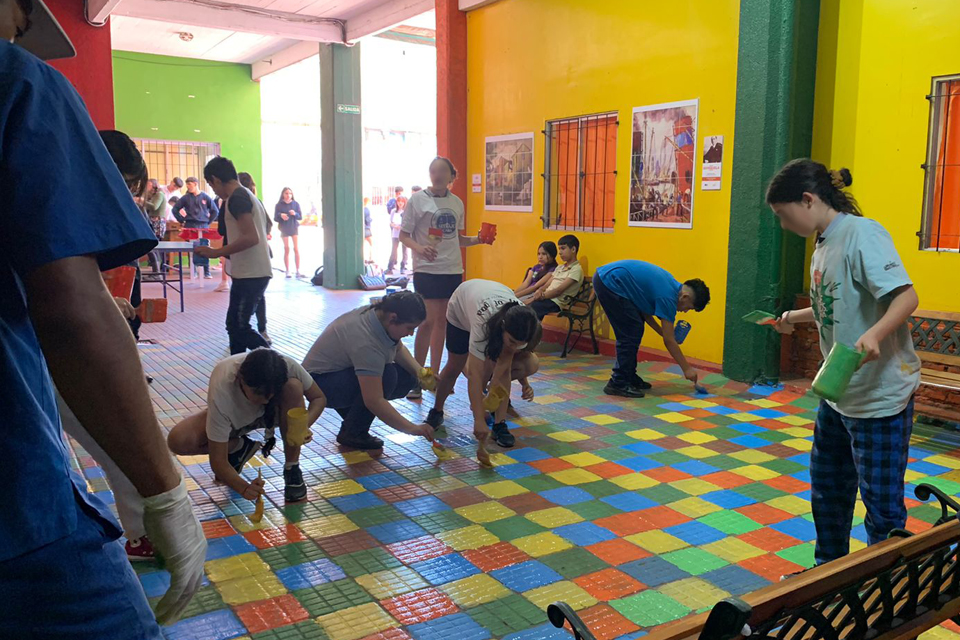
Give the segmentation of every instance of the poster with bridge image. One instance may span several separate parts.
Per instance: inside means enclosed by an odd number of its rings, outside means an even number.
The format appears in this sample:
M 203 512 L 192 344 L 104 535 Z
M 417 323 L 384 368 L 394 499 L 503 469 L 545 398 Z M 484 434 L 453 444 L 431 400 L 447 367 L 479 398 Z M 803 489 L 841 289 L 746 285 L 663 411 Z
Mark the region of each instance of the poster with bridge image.
M 533 160 L 534 133 L 525 133 L 487 137 L 485 147 L 485 170 L 486 174 L 485 195 L 485 210 L 528 212 L 532 212 Z
M 698 99 L 633 108 L 633 119 L 629 211 L 629 226 L 678 228 L 689 229 L 693 224 L 693 202 L 697 153 Z

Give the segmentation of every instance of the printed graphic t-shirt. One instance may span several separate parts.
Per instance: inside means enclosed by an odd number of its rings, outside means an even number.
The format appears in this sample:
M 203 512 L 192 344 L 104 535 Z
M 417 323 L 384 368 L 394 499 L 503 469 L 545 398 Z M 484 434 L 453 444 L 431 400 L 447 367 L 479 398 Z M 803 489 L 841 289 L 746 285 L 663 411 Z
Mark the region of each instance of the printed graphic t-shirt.
M 851 347 L 887 312 L 891 299 L 889 293 L 911 282 L 888 232 L 877 221 L 841 214 L 828 227 L 818 242 L 811 263 L 811 299 L 815 320 L 819 331 L 821 352 L 825 358 L 837 341 Z M 842 415 L 853 418 L 877 418 L 895 415 L 904 409 L 919 385 L 921 362 L 915 351 L 908 326 L 905 322 L 880 343 L 880 358 L 861 367 L 854 376 L 845 394 L 838 403 L 829 403 Z
M 428 239 L 430 229 L 438 229 L 442 234 L 442 239 L 435 247 L 438 253 L 436 260 L 429 261 L 414 252 L 413 259 L 413 272 L 436 274 L 463 274 L 463 266 L 458 235 L 465 227 L 464 207 L 461 199 L 448 190 L 445 195 L 436 196 L 428 189 L 424 189 L 411 196 L 404 211 L 401 230 L 410 234 L 417 243 L 426 246 L 430 246 Z
M 449 300 L 447 312 L 447 321 L 464 331 L 469 331 L 470 335 L 468 352 L 481 360 L 487 359 L 484 353 L 488 341 L 486 334 L 485 323 L 506 303 L 519 301 L 510 288 L 498 282 L 480 279 L 471 279 L 459 286 Z

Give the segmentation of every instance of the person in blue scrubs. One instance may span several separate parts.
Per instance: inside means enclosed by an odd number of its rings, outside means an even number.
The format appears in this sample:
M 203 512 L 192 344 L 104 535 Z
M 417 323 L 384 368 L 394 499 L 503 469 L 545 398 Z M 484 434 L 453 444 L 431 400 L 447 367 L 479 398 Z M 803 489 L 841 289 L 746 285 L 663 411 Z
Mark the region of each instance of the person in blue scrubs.
M 0 638 L 112 640 L 160 638 L 159 623 L 175 621 L 200 585 L 206 545 L 182 480 L 166 447 L 153 410 L 132 334 L 103 282 L 99 271 L 125 264 L 155 247 L 156 239 L 134 203 L 125 177 L 118 172 L 77 93 L 62 75 L 39 59 L 72 56 L 73 48 L 41 0 L 0 0 L 0 228 L 0 380 L 4 408 L 0 431 L 4 444 L 4 516 L 0 521 Z M 86 492 L 84 481 L 71 468 L 54 394 L 53 380 L 78 419 L 144 498 L 144 526 L 171 574 L 171 587 L 153 613 L 118 540 L 121 530 L 104 504 Z M 75 197 L 96 188 L 96 198 Z
M 698 373 L 687 361 L 675 339 L 674 324 L 677 312 L 702 311 L 710 300 L 709 290 L 701 279 L 691 279 L 681 284 L 668 272 L 657 265 L 637 260 L 622 260 L 599 267 L 594 274 L 593 285 L 597 299 L 607 316 L 616 338 L 617 362 L 603 393 L 618 396 L 639 398 L 652 386 L 637 375 L 637 353 L 647 324 L 662 337 L 664 346 L 680 367 L 685 378 L 697 385 Z

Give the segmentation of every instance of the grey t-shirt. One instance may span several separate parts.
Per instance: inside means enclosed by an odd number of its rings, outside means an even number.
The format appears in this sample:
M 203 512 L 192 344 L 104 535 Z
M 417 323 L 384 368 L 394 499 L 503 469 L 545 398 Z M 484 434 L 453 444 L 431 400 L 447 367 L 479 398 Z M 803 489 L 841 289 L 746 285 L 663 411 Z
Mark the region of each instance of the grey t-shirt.
M 512 290 L 505 285 L 494 281 L 479 279 L 471 279 L 460 285 L 449 300 L 447 310 L 447 321 L 456 327 L 470 333 L 468 352 L 481 360 L 487 359 L 484 353 L 488 340 L 485 324 L 502 306 L 510 302 L 519 302 Z
M 307 354 L 303 362 L 303 367 L 312 374 L 321 374 L 353 368 L 358 375 L 382 376 L 386 364 L 394 362 L 398 344 L 390 338 L 372 307 L 368 305 L 354 310 L 342 315 L 324 329 Z
M 464 207 L 461 199 L 448 190 L 445 196 L 437 196 L 431 193 L 429 189 L 424 189 L 412 195 L 404 209 L 401 230 L 410 234 L 415 242 L 425 246 L 435 246 L 438 256 L 434 261 L 425 261 L 418 253 L 413 255 L 413 272 L 435 274 L 462 274 L 464 270 L 460 248 L 459 234 L 465 227 Z M 438 229 L 443 239 L 436 245 L 430 245 L 428 238 L 431 229 Z
M 862 335 L 882 318 L 890 304 L 890 293 L 900 287 L 912 284 L 888 232 L 876 221 L 850 215 L 841 214 L 832 222 L 818 241 L 811 263 L 811 299 L 823 356 L 827 356 L 836 341 L 853 347 Z M 853 418 L 876 418 L 896 415 L 904 409 L 919 385 L 921 361 L 915 352 L 909 327 L 905 322 L 880 343 L 880 358 L 862 366 L 854 376 L 840 403 L 829 403 L 842 415 Z

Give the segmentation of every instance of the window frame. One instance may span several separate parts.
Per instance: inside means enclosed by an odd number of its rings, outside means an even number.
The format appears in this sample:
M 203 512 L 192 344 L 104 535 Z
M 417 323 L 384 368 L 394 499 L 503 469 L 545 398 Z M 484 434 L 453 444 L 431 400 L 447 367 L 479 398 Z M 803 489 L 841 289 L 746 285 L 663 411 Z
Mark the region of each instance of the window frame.
M 924 171 L 924 182 L 920 229 L 917 233 L 920 251 L 956 253 L 960 253 L 960 249 L 940 246 L 939 222 L 942 218 L 942 211 L 936 216 L 938 210 L 933 201 L 936 191 L 938 157 L 941 144 L 941 132 L 946 128 L 942 117 L 945 112 L 947 120 L 951 117 L 949 100 L 943 101 L 937 99 L 942 95 L 946 96 L 958 94 L 940 94 L 944 87 L 953 82 L 960 83 L 960 73 L 932 77 L 931 92 L 926 97 L 930 103 L 925 161 L 921 166 Z M 960 119 L 960 112 L 952 116 Z M 944 109 L 942 102 L 946 102 L 946 109 Z M 956 213 L 960 217 L 960 210 Z

